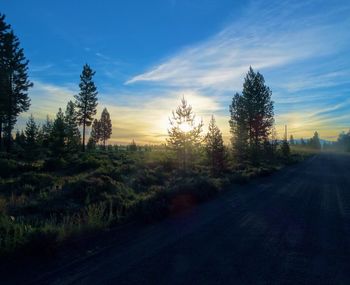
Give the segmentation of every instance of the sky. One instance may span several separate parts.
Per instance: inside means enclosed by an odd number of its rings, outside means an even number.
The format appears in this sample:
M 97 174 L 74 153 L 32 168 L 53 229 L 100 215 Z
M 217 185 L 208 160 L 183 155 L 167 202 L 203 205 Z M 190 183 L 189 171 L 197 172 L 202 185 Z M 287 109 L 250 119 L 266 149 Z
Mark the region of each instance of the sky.
M 284 124 L 295 138 L 310 138 L 316 130 L 323 139 L 335 140 L 340 132 L 349 130 L 350 124 L 350 0 L 317 0 L 309 1 L 273 0 L 269 1 L 257 0 L 166 0 L 90 1 L 0 0 L 0 10 L 19 38 L 29 63 L 29 76 L 34 85 L 29 94 L 32 103 L 29 111 L 20 115 L 16 128 L 21 129 L 31 113 L 41 123 L 48 115 L 53 119 L 59 107 L 64 109 L 68 101 L 79 92 L 79 77 L 86 62 L 96 71 L 95 80 L 99 93 L 98 119 L 104 106 L 110 111 L 114 131 L 110 143 L 129 143 L 133 138 L 138 143 L 149 144 L 166 142 L 168 119 L 184 95 L 198 117 L 204 119 L 204 132 L 213 113 L 226 141 L 229 142 L 229 106 L 235 93 L 241 92 L 244 78 L 249 66 L 263 74 L 267 85 L 271 88 L 275 105 L 275 118 L 277 134 L 282 138 Z

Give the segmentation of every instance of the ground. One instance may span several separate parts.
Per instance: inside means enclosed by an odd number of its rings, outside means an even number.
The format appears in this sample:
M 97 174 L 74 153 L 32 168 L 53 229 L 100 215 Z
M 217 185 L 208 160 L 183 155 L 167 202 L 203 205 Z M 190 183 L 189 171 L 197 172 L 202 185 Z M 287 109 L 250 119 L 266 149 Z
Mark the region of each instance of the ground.
M 246 185 L 241 186 L 233 185 L 232 190 L 211 201 L 155 224 L 143 226 L 132 225 L 106 234 L 108 238 L 99 241 L 99 246 L 78 257 L 61 257 L 54 261 L 48 261 L 45 265 L 29 264 L 26 273 L 20 275 L 13 272 L 1 272 L 5 282 L 16 284 L 350 284 L 350 156 L 338 154 L 318 154 L 301 163 L 286 168 L 268 177 L 257 179 Z

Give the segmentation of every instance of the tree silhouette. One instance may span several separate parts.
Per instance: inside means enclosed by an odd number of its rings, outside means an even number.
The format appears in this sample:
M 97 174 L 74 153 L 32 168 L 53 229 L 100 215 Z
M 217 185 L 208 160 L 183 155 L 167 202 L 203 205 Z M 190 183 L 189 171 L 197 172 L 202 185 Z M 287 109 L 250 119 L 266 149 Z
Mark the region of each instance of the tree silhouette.
M 39 128 L 34 119 L 33 115 L 31 114 L 28 121 L 27 120 L 25 131 L 26 145 L 28 149 L 34 149 L 37 145 L 39 132 Z
M 264 78 L 259 72 L 255 73 L 253 69 L 250 67 L 244 81 L 242 95 L 236 93 L 230 107 L 231 118 L 230 123 L 232 138 L 232 142 L 235 154 L 244 158 L 248 156 L 255 163 L 259 161 L 264 144 L 268 140 L 273 128 L 274 120 L 273 102 L 271 99 L 272 92 L 265 84 Z M 246 148 L 247 143 L 249 148 Z
M 318 132 L 316 131 L 313 136 L 309 141 L 308 143 L 311 148 L 317 150 L 321 150 L 321 143 L 320 141 Z
M 90 138 L 89 140 L 90 142 L 90 146 L 92 146 L 92 144 L 97 145 L 101 138 L 101 125 L 99 120 L 95 119 L 92 124 L 92 126 L 90 134 Z
M 12 138 L 12 131 L 17 119 L 18 115 L 23 112 L 28 110 L 30 105 L 30 100 L 28 96 L 28 89 L 34 85 L 28 80 L 28 60 L 25 58 L 23 49 L 20 46 L 19 40 L 15 35 L 12 30 L 8 31 L 9 26 L 4 23 L 4 18 L 3 14 L 0 18 L 1 25 L 0 50 L 0 71 L 1 79 L 0 90 L 1 94 L 0 113 L 0 138 L 2 135 L 2 126 L 4 126 L 4 130 L 7 138 L 7 151 L 10 150 Z
M 224 168 L 225 156 L 225 150 L 223 142 L 222 134 L 220 130 L 216 124 L 214 116 L 212 115 L 209 125 L 208 130 L 208 132 L 205 138 L 206 145 L 205 146 L 207 154 L 211 164 L 211 169 L 212 173 L 217 174 L 221 173 Z
M 2 143 L 3 131 L 4 117 L 6 112 L 7 100 L 6 101 L 7 95 L 7 90 L 6 69 L 5 47 L 4 45 L 5 39 L 6 34 L 10 32 L 9 31 L 11 27 L 5 21 L 5 15 L 0 14 L 0 151 L 2 148 Z
M 60 107 L 59 110 L 54 121 L 51 134 L 51 142 L 50 147 L 53 154 L 58 157 L 63 155 L 64 154 L 66 138 L 66 128 L 64 115 Z
M 79 94 L 75 95 L 77 110 L 77 118 L 79 125 L 83 125 L 83 131 L 82 150 L 85 151 L 85 136 L 86 126 L 90 126 L 93 120 L 93 117 L 96 113 L 96 108 L 98 104 L 97 101 L 97 93 L 98 95 L 97 89 L 93 81 L 93 77 L 95 73 L 90 67 L 89 65 L 85 64 L 83 68 L 82 74 L 80 76 L 80 85 L 79 83 L 80 90 Z
M 112 125 L 110 117 L 110 114 L 109 114 L 107 109 L 105 107 L 102 112 L 99 124 L 100 124 L 100 138 L 103 143 L 104 149 L 105 147 L 106 141 L 111 137 L 112 131 Z
M 195 158 L 193 155 L 200 145 L 202 141 L 201 134 L 203 125 L 202 121 L 198 123 L 195 122 L 195 116 L 193 113 L 192 108 L 183 97 L 180 104 L 176 110 L 172 112 L 172 118 L 169 119 L 170 123 L 170 129 L 168 129 L 169 138 L 167 140 L 168 146 L 176 152 L 179 165 L 185 172 L 188 168 L 190 162 L 191 164 Z
M 291 135 L 290 138 L 289 143 L 290 141 L 290 145 L 293 145 L 291 146 L 295 145 L 295 141 L 293 135 Z
M 232 104 L 230 106 L 230 118 L 229 122 L 230 126 L 230 131 L 232 135 L 231 140 L 231 145 L 232 143 L 234 157 L 239 161 L 245 160 L 248 156 L 248 131 L 247 118 L 246 107 L 244 103 L 243 97 L 237 93 L 236 93 L 232 100 Z
M 72 101 L 68 101 L 65 113 L 65 124 L 66 132 L 65 132 L 67 139 L 66 146 L 68 151 L 77 151 L 80 144 L 81 136 L 80 137 L 80 132 L 77 125 L 77 116 L 74 103 Z

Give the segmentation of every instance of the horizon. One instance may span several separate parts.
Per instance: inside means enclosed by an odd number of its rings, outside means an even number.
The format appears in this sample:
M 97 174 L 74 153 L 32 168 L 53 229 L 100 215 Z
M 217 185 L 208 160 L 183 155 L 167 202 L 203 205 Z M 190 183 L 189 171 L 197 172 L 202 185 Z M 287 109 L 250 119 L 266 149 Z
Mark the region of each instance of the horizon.
M 266 83 L 272 90 L 272 98 L 275 102 L 276 128 L 279 138 L 282 138 L 284 125 L 288 125 L 288 133 L 293 135 L 295 139 L 310 138 L 316 130 L 324 140 L 335 140 L 340 132 L 349 130 L 350 102 L 348 95 L 350 88 L 350 56 L 347 52 L 350 46 L 350 17 L 350 4 L 345 1 L 335 1 L 331 4 L 318 1 L 296 4 L 291 1 L 272 1 L 267 5 L 260 1 L 240 1 L 233 4 L 228 1 L 220 1 L 220 5 L 213 1 L 157 1 L 150 3 L 134 1 L 128 4 L 110 3 L 102 1 L 98 5 L 88 1 L 84 7 L 65 1 L 58 3 L 48 3 L 41 1 L 20 4 L 18 0 L 0 5 L 1 10 L 19 38 L 29 63 L 29 77 L 35 86 L 28 92 L 33 104 L 27 113 L 21 114 L 15 130 L 23 127 L 30 114 L 39 122 L 49 116 L 53 119 L 59 108 L 65 109 L 67 103 L 78 91 L 79 78 L 83 64 L 88 63 L 96 72 L 95 81 L 99 94 L 98 118 L 104 106 L 109 110 L 113 122 L 112 144 L 127 144 L 133 139 L 140 144 L 163 144 L 167 136 L 168 118 L 184 96 L 199 118 L 203 118 L 205 133 L 210 118 L 213 113 L 227 143 L 229 136 L 229 106 L 235 93 L 241 91 L 244 77 L 250 66 L 264 75 Z M 93 18 L 97 21 L 85 21 Z

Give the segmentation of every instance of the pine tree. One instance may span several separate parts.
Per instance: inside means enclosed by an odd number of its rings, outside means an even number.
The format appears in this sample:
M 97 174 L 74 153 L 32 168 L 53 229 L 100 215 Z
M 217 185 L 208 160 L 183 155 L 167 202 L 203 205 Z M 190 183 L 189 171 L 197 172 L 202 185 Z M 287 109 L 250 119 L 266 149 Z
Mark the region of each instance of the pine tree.
M 112 131 L 112 125 L 110 117 L 110 115 L 107 110 L 105 107 L 101 115 L 100 124 L 100 128 L 101 140 L 103 143 L 104 149 L 105 147 L 106 141 L 111 137 Z
M 136 152 L 137 150 L 137 146 L 135 140 L 133 139 L 131 143 L 128 147 L 128 150 L 132 152 Z
M 321 148 L 321 143 L 320 141 L 318 132 L 316 131 L 313 136 L 309 141 L 309 146 L 313 149 L 317 150 L 321 150 L 322 146 Z
M 223 142 L 222 134 L 220 130 L 216 124 L 214 116 L 212 114 L 211 120 L 209 124 L 208 132 L 205 138 L 206 146 L 205 146 L 207 154 L 211 164 L 211 169 L 212 173 L 217 174 L 221 173 L 224 168 L 225 158 L 225 150 Z
M 2 149 L 3 143 L 3 130 L 4 122 L 5 118 L 4 117 L 6 112 L 7 98 L 7 88 L 6 72 L 5 49 L 5 45 L 4 47 L 6 33 L 7 34 L 8 34 L 11 27 L 5 21 L 5 16 L 1 14 L 0 15 L 0 150 Z
M 65 122 L 66 132 L 65 132 L 67 139 L 66 145 L 67 149 L 69 152 L 73 151 L 77 151 L 80 144 L 81 137 L 80 136 L 80 132 L 77 125 L 77 116 L 74 103 L 72 101 L 68 101 L 65 113 Z
M 93 77 L 95 73 L 90 67 L 89 65 L 85 64 L 82 73 L 80 77 L 80 85 L 79 83 L 80 90 L 79 94 L 75 95 L 77 110 L 77 118 L 79 125 L 83 125 L 83 135 L 82 148 L 85 152 L 85 135 L 86 127 L 92 125 L 93 117 L 96 113 L 96 108 L 98 104 L 97 101 L 97 93 L 98 95 L 97 89 L 93 81 Z
M 294 146 L 295 145 L 295 141 L 293 135 L 292 136 L 291 134 L 290 139 L 289 141 L 291 146 Z
M 0 50 L 0 73 L 1 77 L 0 90 L 1 94 L 0 105 L 0 138 L 2 135 L 2 129 L 4 126 L 4 131 L 7 138 L 7 150 L 10 150 L 12 139 L 12 131 L 15 124 L 20 113 L 27 111 L 30 105 L 30 100 L 28 96 L 28 89 L 34 85 L 28 80 L 28 60 L 25 58 L 23 49 L 20 46 L 19 40 L 4 22 L 4 17 L 3 14 L 0 18 L 1 25 Z
M 66 142 L 66 128 L 64 115 L 60 107 L 59 110 L 54 121 L 51 134 L 51 139 L 50 148 L 52 152 L 55 156 L 62 156 L 64 153 Z
M 29 149 L 33 149 L 37 147 L 38 140 L 39 128 L 34 119 L 33 115 L 32 114 L 29 118 L 29 119 L 26 124 L 25 133 L 26 143 L 26 147 Z
M 202 141 L 201 132 L 202 132 L 203 122 L 197 123 L 195 121 L 195 116 L 193 113 L 192 108 L 183 97 L 180 104 L 176 110 L 172 112 L 172 117 L 173 118 L 169 119 L 170 123 L 170 129 L 168 129 L 169 138 L 167 140 L 168 146 L 176 152 L 177 157 L 180 168 L 186 171 L 190 165 L 188 164 L 192 164 L 195 158 L 194 154 L 198 149 Z
M 41 132 L 42 137 L 41 140 L 41 146 L 45 148 L 48 148 L 50 143 L 51 136 L 53 125 L 53 123 L 51 119 L 47 115 L 45 123 L 42 125 Z
M 230 125 L 230 131 L 232 135 L 231 139 L 231 143 L 233 148 L 233 154 L 236 159 L 240 162 L 248 158 L 248 134 L 247 117 L 246 108 L 242 96 L 236 93 L 234 97 L 230 106 L 230 115 L 231 115 L 229 123 Z
M 91 144 L 93 141 L 94 145 L 98 144 L 98 143 L 101 139 L 101 127 L 100 120 L 99 122 L 96 118 L 93 122 L 90 134 Z
M 236 153 L 240 154 L 244 157 L 249 155 L 252 161 L 255 163 L 259 162 L 264 143 L 268 140 L 270 134 L 273 128 L 274 120 L 273 102 L 271 99 L 272 92 L 265 84 L 264 77 L 259 72 L 255 73 L 251 66 L 244 80 L 242 95 L 236 94 L 230 107 L 231 117 L 230 123 L 231 129 L 233 146 Z M 247 141 L 249 148 L 249 153 L 244 147 Z

